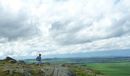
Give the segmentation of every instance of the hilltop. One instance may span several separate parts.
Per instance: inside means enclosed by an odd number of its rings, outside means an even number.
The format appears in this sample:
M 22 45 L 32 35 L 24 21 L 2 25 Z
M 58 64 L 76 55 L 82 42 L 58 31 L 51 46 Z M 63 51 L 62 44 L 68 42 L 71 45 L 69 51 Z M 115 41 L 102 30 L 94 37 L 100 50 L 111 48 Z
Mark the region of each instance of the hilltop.
M 103 74 L 98 71 L 96 71 L 92 69 L 83 67 L 83 66 L 76 64 L 54 64 L 46 63 L 39 65 L 41 66 L 34 64 L 29 64 L 23 63 L 25 64 L 18 62 L 20 61 L 17 61 L 14 59 L 10 57 L 6 57 L 6 59 L 0 61 L 0 75 L 3 76 L 103 76 Z

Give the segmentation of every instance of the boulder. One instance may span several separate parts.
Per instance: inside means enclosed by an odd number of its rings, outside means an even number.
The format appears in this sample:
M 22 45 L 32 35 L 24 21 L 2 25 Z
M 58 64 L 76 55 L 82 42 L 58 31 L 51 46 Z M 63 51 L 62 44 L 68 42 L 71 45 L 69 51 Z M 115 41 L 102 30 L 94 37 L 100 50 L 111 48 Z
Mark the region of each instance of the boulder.
M 17 63 L 17 60 L 14 59 L 10 57 L 6 57 L 3 61 L 5 61 L 11 63 Z

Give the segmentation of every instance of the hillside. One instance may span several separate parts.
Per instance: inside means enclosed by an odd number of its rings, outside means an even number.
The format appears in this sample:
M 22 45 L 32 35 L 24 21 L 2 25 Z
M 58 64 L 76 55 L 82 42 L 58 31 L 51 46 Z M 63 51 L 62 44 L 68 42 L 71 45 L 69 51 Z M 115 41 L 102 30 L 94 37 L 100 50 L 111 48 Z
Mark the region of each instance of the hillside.
M 53 64 L 45 63 L 39 66 L 40 65 L 32 64 L 27 64 L 23 63 L 25 64 L 19 62 L 12 58 L 7 57 L 6 59 L 0 61 L 0 76 L 104 76 L 101 73 L 96 71 L 89 68 L 85 68 L 77 64 Z M 14 62 L 15 61 L 17 62 Z

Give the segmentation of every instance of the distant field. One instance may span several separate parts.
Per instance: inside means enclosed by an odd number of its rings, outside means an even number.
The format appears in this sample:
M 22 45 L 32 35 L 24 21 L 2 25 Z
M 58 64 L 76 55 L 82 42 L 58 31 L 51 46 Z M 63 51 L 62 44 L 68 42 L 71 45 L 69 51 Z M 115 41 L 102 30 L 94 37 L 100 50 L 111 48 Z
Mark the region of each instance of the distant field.
M 107 57 L 109 58 L 105 57 L 107 58 L 54 58 L 50 59 L 52 58 L 48 59 L 43 59 L 42 62 L 44 63 L 48 62 L 46 63 L 80 63 L 78 64 L 83 63 L 87 63 L 85 64 L 90 63 L 107 63 L 116 62 L 114 63 L 121 62 L 130 62 L 130 57 Z M 34 59 L 28 59 L 23 61 L 27 62 L 25 63 L 34 63 L 37 61 Z
M 104 75 L 109 76 L 130 76 L 130 62 L 122 62 L 120 63 L 97 63 L 87 64 L 86 67 L 89 67 L 99 71 L 103 73 Z

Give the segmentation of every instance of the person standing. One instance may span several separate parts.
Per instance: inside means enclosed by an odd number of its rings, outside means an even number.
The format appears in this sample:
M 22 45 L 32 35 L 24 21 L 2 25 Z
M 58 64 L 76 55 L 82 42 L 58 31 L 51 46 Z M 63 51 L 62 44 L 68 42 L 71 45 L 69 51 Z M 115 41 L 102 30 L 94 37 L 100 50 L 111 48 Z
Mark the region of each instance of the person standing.
M 40 53 L 39 56 L 36 57 L 36 60 L 38 65 L 42 64 L 42 60 L 41 55 Z

